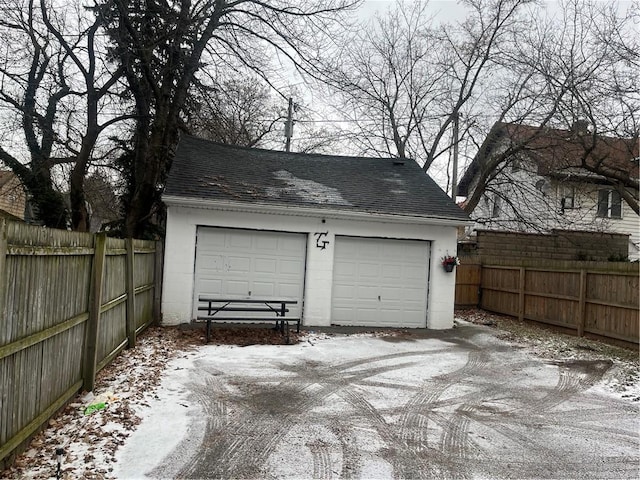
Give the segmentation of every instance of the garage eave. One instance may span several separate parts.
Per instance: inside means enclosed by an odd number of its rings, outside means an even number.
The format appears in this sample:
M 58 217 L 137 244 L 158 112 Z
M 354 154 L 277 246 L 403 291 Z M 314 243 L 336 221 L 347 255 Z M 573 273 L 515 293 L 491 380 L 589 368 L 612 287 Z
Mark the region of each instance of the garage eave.
M 377 221 L 393 223 L 406 223 L 456 227 L 470 225 L 469 221 L 464 219 L 433 216 L 425 216 L 406 214 L 397 214 L 379 213 L 323 208 L 274 204 L 270 205 L 262 204 L 250 204 L 242 202 L 225 201 L 165 195 L 161 198 L 169 206 L 188 207 L 224 211 L 278 215 L 313 217 L 320 217 L 347 220 L 360 220 Z

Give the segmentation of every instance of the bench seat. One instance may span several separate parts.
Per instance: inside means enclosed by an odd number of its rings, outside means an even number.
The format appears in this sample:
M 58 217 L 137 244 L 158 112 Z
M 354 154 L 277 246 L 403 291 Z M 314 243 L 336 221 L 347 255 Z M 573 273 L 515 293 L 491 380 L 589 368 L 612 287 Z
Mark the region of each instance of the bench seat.
M 197 322 L 207 322 L 206 331 L 206 341 L 209 342 L 211 334 L 211 321 L 232 323 L 237 322 L 254 322 L 258 323 L 271 322 L 276 322 L 276 328 L 280 330 L 282 334 L 286 335 L 286 343 L 290 344 L 289 322 L 296 322 L 296 332 L 299 333 L 300 329 L 301 318 L 297 317 L 245 317 L 213 316 L 198 316 L 196 320 Z
M 214 311 L 222 311 L 229 312 L 227 311 L 248 312 L 277 312 L 279 313 L 283 310 L 274 308 L 264 307 L 231 307 L 227 306 L 219 309 L 215 307 L 198 307 L 198 311 L 208 311 L 206 312 Z M 289 312 L 289 309 L 285 308 L 284 312 Z
M 241 322 L 245 321 L 254 322 L 276 322 L 276 327 L 284 336 L 286 333 L 286 342 L 290 343 L 289 326 L 289 322 L 296 322 L 298 333 L 300 330 L 300 325 L 301 319 L 296 317 L 285 317 L 289 310 L 286 305 L 294 305 L 298 303 L 296 300 L 279 299 L 259 299 L 255 298 L 245 299 L 234 299 L 209 297 L 205 295 L 200 295 L 199 298 L 198 312 L 206 312 L 206 315 L 198 315 L 196 321 L 207 321 L 206 336 L 207 342 L 210 340 L 211 322 Z M 224 315 L 228 312 L 240 312 L 249 314 L 256 313 L 271 313 L 275 315 L 269 317 L 263 316 L 252 317 L 250 316 L 234 316 Z

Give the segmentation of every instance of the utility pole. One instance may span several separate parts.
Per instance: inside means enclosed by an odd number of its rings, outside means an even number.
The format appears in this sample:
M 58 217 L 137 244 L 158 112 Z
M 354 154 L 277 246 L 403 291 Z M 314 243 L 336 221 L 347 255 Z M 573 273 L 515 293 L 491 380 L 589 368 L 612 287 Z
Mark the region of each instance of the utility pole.
M 290 151 L 290 146 L 293 129 L 293 102 L 292 97 L 289 97 L 288 102 L 288 109 L 287 120 L 285 124 L 285 134 L 286 140 L 285 147 L 285 151 L 288 152 Z
M 457 110 L 454 112 L 453 131 L 453 161 L 452 176 L 451 197 L 455 203 L 456 202 L 457 194 L 457 186 L 458 154 L 459 132 L 459 113 Z

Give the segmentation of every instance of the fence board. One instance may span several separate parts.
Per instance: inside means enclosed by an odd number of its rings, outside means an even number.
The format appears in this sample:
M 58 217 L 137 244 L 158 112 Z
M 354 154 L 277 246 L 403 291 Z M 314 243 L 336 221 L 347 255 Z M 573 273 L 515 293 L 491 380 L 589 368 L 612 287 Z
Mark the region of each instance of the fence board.
M 95 360 L 87 359 L 87 341 L 91 341 L 87 331 L 90 315 L 91 274 L 95 252 L 95 235 L 47 229 L 9 222 L 0 221 L 0 469 L 5 458 L 26 440 L 82 387 L 87 363 L 99 368 L 107 364 L 127 342 L 126 327 L 126 268 L 124 240 L 105 238 L 106 257 L 98 273 L 103 280 L 95 307 Z M 153 321 L 154 306 L 159 294 L 154 279 L 158 278 L 155 242 L 134 240 L 132 277 L 136 280 L 134 321 L 136 334 Z
M 115 306 L 101 314 L 100 319 L 100 326 L 98 336 L 97 348 L 98 356 L 98 362 L 103 359 L 111 355 L 127 337 L 126 326 L 126 306 L 125 302 L 120 302 Z
M 477 306 L 479 302 L 479 291 L 481 278 L 481 265 L 467 262 L 463 257 L 460 264 L 456 268 L 456 279 L 455 302 L 456 307 Z
M 636 344 L 640 344 L 640 273 L 637 265 L 595 262 L 575 262 L 575 268 L 569 268 L 569 262 L 564 262 L 555 269 L 541 261 L 542 266 L 523 265 L 482 265 L 480 280 L 481 298 L 480 305 L 483 309 L 574 330 L 579 336 L 588 333 Z M 607 264 L 611 266 L 610 271 L 606 270 Z

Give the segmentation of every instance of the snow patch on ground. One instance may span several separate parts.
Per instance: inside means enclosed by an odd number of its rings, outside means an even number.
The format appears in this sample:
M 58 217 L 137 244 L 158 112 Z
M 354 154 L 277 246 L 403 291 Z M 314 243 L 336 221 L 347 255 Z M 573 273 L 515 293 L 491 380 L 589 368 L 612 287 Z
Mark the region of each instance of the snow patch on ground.
M 525 322 L 521 322 L 516 319 L 475 309 L 456 312 L 455 322 L 460 325 L 467 323 L 487 326 L 497 330 L 497 338 L 523 349 L 540 358 L 560 360 L 610 360 L 614 366 L 605 373 L 602 383 L 594 387 L 608 393 L 615 393 L 626 399 L 635 402 L 640 402 L 640 358 L 638 351 L 615 346 L 599 341 L 567 335 L 560 333 Z
M 199 445 L 201 432 L 189 430 L 192 417 L 203 414 L 199 402 L 189 397 L 183 386 L 190 365 L 207 355 L 207 349 L 199 332 L 186 333 L 176 329 L 150 328 L 142 335 L 136 348 L 123 351 L 112 364 L 101 371 L 96 382 L 95 395 L 113 393 L 104 409 L 85 416 L 84 410 L 94 399 L 93 394 L 81 393 L 53 419 L 44 430 L 33 438 L 28 449 L 17 458 L 13 466 L 1 473 L 0 478 L 19 479 L 43 479 L 56 478 L 56 448 L 63 448 L 61 479 L 141 478 L 171 451 L 178 466 L 194 451 L 182 442 L 183 450 L 174 449 L 183 438 L 191 439 L 192 445 Z M 456 314 L 456 324 L 474 323 L 488 326 L 498 338 L 542 358 L 555 359 L 601 359 L 613 362 L 613 366 L 605 375 L 603 381 L 592 388 L 609 395 L 614 394 L 630 402 L 640 402 L 640 364 L 637 353 L 598 342 L 564 335 L 536 327 L 524 325 L 512 319 L 475 310 Z M 313 332 L 300 335 L 299 346 L 304 349 L 340 340 L 341 335 Z M 146 443 L 148 457 L 132 459 L 117 452 L 128 440 Z M 154 412 L 164 418 L 164 423 L 137 425 L 155 409 L 166 409 Z M 373 460 L 369 465 L 371 476 L 384 477 L 388 464 L 377 465 Z M 223 346 L 237 362 L 242 346 Z M 395 334 L 391 332 L 358 334 L 363 337 Z M 277 356 L 279 346 L 260 353 Z M 331 355 L 331 348 L 323 349 L 318 354 Z M 225 355 L 221 355 L 219 368 L 224 368 Z M 369 348 L 365 340 L 361 348 Z

